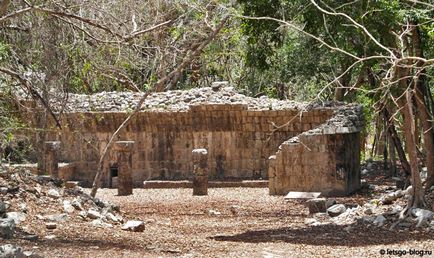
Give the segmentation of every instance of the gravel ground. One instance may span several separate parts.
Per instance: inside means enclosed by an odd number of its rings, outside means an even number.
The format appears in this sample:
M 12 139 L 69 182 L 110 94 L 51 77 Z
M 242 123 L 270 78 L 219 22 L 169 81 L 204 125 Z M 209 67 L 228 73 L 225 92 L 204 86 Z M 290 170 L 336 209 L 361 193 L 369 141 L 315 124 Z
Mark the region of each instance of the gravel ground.
M 116 196 L 116 189 L 101 189 L 98 193 L 98 197 L 119 204 L 127 219 L 139 219 L 146 222 L 145 232 L 128 232 L 120 230 L 119 226 L 112 228 L 94 228 L 85 223 L 73 220 L 61 225 L 53 232 L 39 232 L 40 240 L 33 242 L 22 240 L 13 240 L 27 250 L 35 249 L 38 253 L 47 257 L 224 257 L 380 257 L 380 250 L 407 250 L 412 249 L 430 251 L 434 251 L 434 234 L 414 229 L 407 231 L 382 229 L 362 222 L 353 224 L 349 230 L 346 226 L 330 225 L 308 226 L 303 222 L 311 216 L 306 208 L 298 201 L 286 201 L 281 197 L 268 196 L 268 188 L 226 188 L 224 189 L 209 189 L 209 195 L 202 197 L 192 196 L 192 189 L 134 189 L 134 195 L 125 197 Z M 348 204 L 364 203 L 369 196 L 362 194 L 346 198 L 339 198 L 338 202 Z M 45 239 L 43 235 L 56 234 L 56 239 Z

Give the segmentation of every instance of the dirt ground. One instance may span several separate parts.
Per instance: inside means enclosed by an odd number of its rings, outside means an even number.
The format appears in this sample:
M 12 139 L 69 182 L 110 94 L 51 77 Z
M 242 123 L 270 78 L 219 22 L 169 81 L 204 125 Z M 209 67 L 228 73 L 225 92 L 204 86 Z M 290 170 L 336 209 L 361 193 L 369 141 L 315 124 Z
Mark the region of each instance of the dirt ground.
M 120 205 L 125 217 L 129 219 L 139 219 L 146 222 L 145 232 L 131 232 L 123 231 L 117 226 L 113 228 L 95 228 L 86 223 L 79 223 L 68 221 L 60 225 L 53 231 L 39 231 L 40 240 L 30 241 L 16 239 L 12 241 L 27 250 L 36 250 L 39 254 L 48 257 L 231 257 L 380 257 L 380 250 L 407 250 L 411 249 L 434 251 L 434 234 L 413 229 L 409 231 L 389 230 L 385 228 L 379 228 L 362 222 L 351 225 L 351 229 L 335 225 L 308 226 L 303 222 L 310 217 L 308 210 L 298 201 L 286 201 L 281 197 L 269 196 L 267 188 L 228 188 L 224 189 L 210 189 L 207 197 L 193 197 L 191 189 L 135 189 L 132 196 L 122 197 L 116 196 L 116 189 L 103 189 L 98 192 L 98 197 L 115 202 Z M 369 194 L 364 193 L 345 198 L 340 198 L 337 202 L 349 204 L 361 204 L 369 198 Z M 44 235 L 56 235 L 55 239 L 46 239 Z
M 27 204 L 27 219 L 19 227 L 21 231 L 37 235 L 38 240 L 24 240 L 19 234 L 13 239 L 8 240 L 0 239 L 0 244 L 10 243 L 20 245 L 26 251 L 32 250 L 45 257 L 294 257 L 381 257 L 381 251 L 386 252 L 386 257 L 398 256 L 404 252 L 414 252 L 409 257 L 421 256 L 421 251 L 434 253 L 434 232 L 416 228 L 414 223 L 410 227 L 389 229 L 396 215 L 389 216 L 386 226 L 378 227 L 369 222 L 360 220 L 350 225 L 322 224 L 313 226 L 305 222 L 313 217 L 300 199 L 288 201 L 281 196 L 269 196 L 267 188 L 211 188 L 208 196 L 192 196 L 192 189 L 134 189 L 134 194 L 130 196 L 117 196 L 117 189 L 100 189 L 96 197 L 119 204 L 124 220 L 136 219 L 144 221 L 146 226 L 144 232 L 132 232 L 120 230 L 121 224 L 114 224 L 114 228 L 101 228 L 91 224 L 91 220 L 83 220 L 76 212 L 69 214 L 67 220 L 57 223 L 57 228 L 53 230 L 46 229 L 45 223 L 37 218 L 42 214 L 62 214 L 62 199 L 52 199 L 43 194 L 51 186 L 43 184 L 41 197 L 36 197 L 29 191 L 35 187 L 35 182 L 24 176 L 15 179 L 25 191 L 18 195 L 9 195 L 13 208 L 23 202 Z M 395 188 L 392 179 L 384 177 L 381 166 L 377 166 L 364 178 L 371 187 L 366 187 L 349 197 L 335 199 L 349 207 L 361 205 Z M 330 221 L 329 215 L 314 216 L 320 222 Z M 434 198 L 430 198 L 430 205 L 434 207 Z M 405 205 L 403 199 L 399 205 Z M 423 255 L 429 257 L 434 255 Z

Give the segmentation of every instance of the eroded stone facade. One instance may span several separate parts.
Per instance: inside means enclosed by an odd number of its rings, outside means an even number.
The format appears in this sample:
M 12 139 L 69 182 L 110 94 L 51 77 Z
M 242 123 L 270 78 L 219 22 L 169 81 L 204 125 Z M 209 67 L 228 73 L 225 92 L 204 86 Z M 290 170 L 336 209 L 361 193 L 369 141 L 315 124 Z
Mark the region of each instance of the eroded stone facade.
M 133 182 L 139 188 L 144 180 L 161 179 L 179 180 L 193 178 L 192 149 L 205 148 L 208 152 L 209 179 L 266 179 L 270 176 L 270 194 L 284 194 L 292 190 L 308 191 L 315 190 L 341 194 L 350 192 L 359 186 L 359 152 L 358 138 L 362 123 L 362 115 L 360 107 L 356 105 L 310 105 L 264 98 L 257 99 L 247 97 L 235 92 L 232 88 L 224 88 L 214 91 L 210 88 L 187 91 L 175 91 L 157 94 L 145 102 L 144 109 L 131 120 L 129 124 L 116 140 L 135 142 L 132 152 Z M 96 107 L 96 97 L 75 95 L 70 97 L 71 101 L 76 104 L 68 109 L 61 117 L 63 129 L 50 131 L 48 140 L 61 141 L 61 153 L 59 159 L 64 162 L 73 163 L 71 174 L 62 176 L 69 180 L 77 180 L 89 185 L 95 174 L 99 156 L 112 134 L 128 115 L 128 108 L 140 98 L 139 94 L 130 94 L 128 99 L 123 97 L 120 105 L 104 109 L 104 104 L 117 102 L 105 99 Z M 114 165 L 113 158 L 109 158 L 103 184 L 108 187 L 111 181 L 110 166 Z M 276 156 L 273 166 L 269 168 L 269 158 L 272 154 Z M 341 172 L 344 180 L 337 179 Z M 282 128 L 275 128 L 286 123 Z M 294 142 L 297 136 L 299 143 Z M 202 100 L 197 102 L 194 97 Z

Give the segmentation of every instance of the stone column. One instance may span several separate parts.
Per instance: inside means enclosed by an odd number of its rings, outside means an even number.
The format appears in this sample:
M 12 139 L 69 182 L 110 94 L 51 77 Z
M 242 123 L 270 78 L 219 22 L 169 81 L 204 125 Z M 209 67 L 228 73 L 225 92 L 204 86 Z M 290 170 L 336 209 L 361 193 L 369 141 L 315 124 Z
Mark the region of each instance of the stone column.
M 131 195 L 133 192 L 132 166 L 132 150 L 134 145 L 134 141 L 116 141 L 114 147 L 118 168 L 118 195 Z
M 273 155 L 269 157 L 268 162 L 268 170 L 269 186 L 269 195 L 276 195 L 276 166 L 275 168 L 276 162 L 276 155 Z
M 45 164 L 44 166 L 47 174 L 54 178 L 59 178 L 58 160 L 60 148 L 60 141 L 48 141 L 46 142 L 45 143 L 45 156 L 44 160 Z
M 208 154 L 206 149 L 195 149 L 192 151 L 193 167 L 193 195 L 207 195 L 208 189 L 208 166 L 207 162 Z

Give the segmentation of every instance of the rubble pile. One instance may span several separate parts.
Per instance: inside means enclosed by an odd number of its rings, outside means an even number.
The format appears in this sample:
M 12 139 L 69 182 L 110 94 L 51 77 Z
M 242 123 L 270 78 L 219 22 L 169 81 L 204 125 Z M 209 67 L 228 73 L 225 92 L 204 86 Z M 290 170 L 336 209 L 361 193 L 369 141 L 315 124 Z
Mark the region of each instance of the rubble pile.
M 115 228 L 131 230 L 124 225 L 124 220 L 119 207 L 113 203 L 94 198 L 84 192 L 82 188 L 73 184 L 69 184 L 67 188 L 62 180 L 52 178 L 48 176 L 37 176 L 23 169 L 11 171 L 0 171 L 0 239 L 22 239 L 30 241 L 35 241 L 42 238 L 47 239 L 52 239 L 56 238 L 56 233 L 60 230 L 67 230 L 76 223 L 87 225 L 90 228 L 94 227 Z M 4 245 L 0 247 L 0 257 L 2 253 L 16 252 L 16 256 L 25 257 L 30 257 L 18 247 L 11 245 Z M 134 228 L 134 231 L 142 231 L 144 230 L 143 226 L 138 229 Z
M 375 190 L 380 193 L 362 205 L 346 205 L 337 203 L 335 199 L 315 198 L 309 200 L 304 203 L 313 217 L 306 219 L 305 224 L 314 226 L 330 224 L 341 225 L 345 225 L 347 229 L 351 229 L 351 225 L 357 223 L 367 223 L 374 226 L 383 227 L 387 227 L 399 230 L 408 230 L 414 228 L 422 229 L 428 231 L 434 231 L 434 203 L 431 202 L 434 200 L 434 186 L 426 194 L 427 207 L 424 209 L 416 208 L 410 209 L 408 215 L 402 220 L 399 219 L 399 215 L 406 207 L 408 198 L 411 198 L 412 186 L 407 187 L 404 191 L 393 186 L 389 186 L 384 189 L 377 189 L 376 187 L 365 182 L 363 187 L 370 191 Z M 362 167 L 362 174 L 366 175 L 377 169 L 374 163 L 369 162 Z

